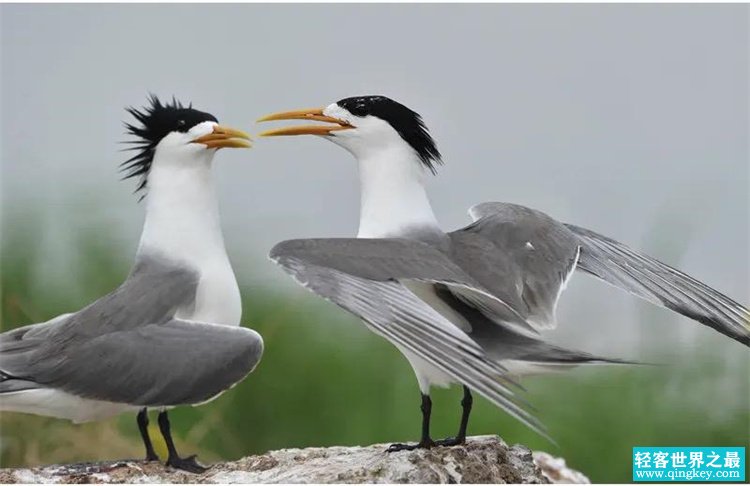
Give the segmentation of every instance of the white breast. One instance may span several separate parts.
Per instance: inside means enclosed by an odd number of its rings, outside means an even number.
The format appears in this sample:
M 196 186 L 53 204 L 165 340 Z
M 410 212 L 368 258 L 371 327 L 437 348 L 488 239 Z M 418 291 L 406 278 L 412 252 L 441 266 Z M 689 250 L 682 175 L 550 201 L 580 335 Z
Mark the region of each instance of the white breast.
M 240 291 L 233 270 L 227 258 L 223 261 L 205 262 L 198 270 L 200 274 L 194 305 L 178 311 L 175 316 L 182 319 L 228 325 L 240 325 L 242 311 Z
M 227 325 L 239 325 L 241 317 L 241 299 L 236 279 L 226 252 L 220 222 L 218 203 L 215 195 L 210 164 L 206 161 L 203 165 L 195 163 L 178 170 L 169 165 L 165 167 L 153 167 L 149 176 L 149 193 L 147 197 L 146 218 L 140 244 L 139 253 L 154 252 L 181 264 L 186 265 L 198 272 L 199 281 L 194 304 L 178 311 L 177 318 Z

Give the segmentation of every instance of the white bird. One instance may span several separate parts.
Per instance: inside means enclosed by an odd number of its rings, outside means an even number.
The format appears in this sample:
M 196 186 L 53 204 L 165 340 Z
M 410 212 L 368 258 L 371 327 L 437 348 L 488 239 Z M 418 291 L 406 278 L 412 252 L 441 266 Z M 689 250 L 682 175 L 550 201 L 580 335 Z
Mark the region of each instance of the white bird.
M 215 117 L 174 101 L 163 105 L 154 95 L 144 110 L 128 109 L 140 125 L 126 124 L 138 154 L 122 164 L 127 177 L 140 177 L 137 191 L 145 191 L 146 217 L 133 269 L 119 288 L 77 312 L 62 315 L 46 322 L 26 326 L 0 334 L 0 410 L 63 418 L 78 423 L 106 418 L 127 411 L 139 410 L 136 418 L 145 447 L 147 460 L 158 460 L 148 433 L 148 408 L 159 408 L 158 423 L 168 449 L 167 465 L 192 472 L 204 471 L 193 456 L 182 458 L 176 453 L 166 409 L 180 405 L 195 405 L 210 401 L 244 378 L 259 363 L 263 350 L 263 339 L 255 331 L 239 326 L 241 317 L 240 292 L 224 246 L 212 173 L 213 158 L 217 150 L 224 147 L 250 147 L 248 134 L 219 125 Z
M 323 108 L 276 113 L 262 118 L 258 121 L 302 119 L 327 123 L 283 128 L 264 132 L 262 136 L 316 134 L 348 150 L 358 162 L 361 199 L 358 239 L 319 239 L 295 240 L 278 243 L 269 256 L 310 290 L 361 317 L 372 330 L 400 348 L 414 369 L 422 395 L 422 437 L 417 445 L 394 444 L 389 451 L 464 443 L 472 399 L 470 390 L 475 390 L 539 432 L 540 424 L 525 411 L 508 382 L 507 372 L 591 362 L 614 361 L 552 346 L 537 338 L 537 331 L 555 327 L 555 311 L 559 296 L 576 268 L 658 305 L 664 306 L 709 326 L 745 344 L 750 344 L 750 327 L 747 308 L 677 270 L 592 231 L 558 222 L 539 211 L 511 204 L 493 202 L 476 205 L 468 211 L 474 222 L 464 228 L 446 233 L 439 226 L 425 191 L 425 179 L 441 162 L 440 152 L 418 113 L 384 96 L 362 96 L 340 100 Z M 457 437 L 434 442 L 429 433 L 431 402 L 428 394 L 432 385 L 446 386 L 452 383 L 464 384 L 463 412 Z

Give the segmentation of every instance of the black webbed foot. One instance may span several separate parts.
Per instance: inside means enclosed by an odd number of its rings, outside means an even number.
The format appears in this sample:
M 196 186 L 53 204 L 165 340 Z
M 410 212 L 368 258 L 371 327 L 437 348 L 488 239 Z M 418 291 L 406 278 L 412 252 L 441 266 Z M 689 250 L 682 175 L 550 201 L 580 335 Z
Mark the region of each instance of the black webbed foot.
M 429 429 L 432 404 L 429 395 L 423 393 L 421 396 L 422 426 L 422 433 L 420 442 L 416 444 L 406 444 L 398 443 L 390 445 L 386 451 L 387 453 L 396 452 L 407 450 L 424 449 L 429 449 L 435 446 L 435 442 L 430 437 L 430 433 Z
M 208 468 L 203 466 L 198 463 L 196 459 L 196 455 L 192 455 L 185 458 L 181 458 L 178 456 L 171 457 L 167 460 L 166 465 L 171 467 L 177 469 L 197 474 L 205 472 Z
M 468 424 L 469 416 L 472 408 L 473 400 L 470 389 L 464 385 L 464 396 L 461 402 L 462 408 L 462 416 L 458 432 L 456 436 L 436 441 L 436 446 L 443 446 L 448 447 L 466 444 L 466 435 Z
M 451 437 L 435 441 L 435 445 L 438 446 L 448 447 L 453 446 L 462 445 L 466 443 L 465 437 Z
M 426 440 L 423 440 L 416 444 L 409 444 L 397 443 L 390 445 L 386 452 L 390 453 L 393 452 L 397 452 L 405 450 L 409 450 L 410 451 L 418 449 L 429 449 L 437 445 L 430 439 Z
M 166 443 L 168 451 L 168 458 L 165 464 L 176 469 L 198 474 L 205 472 L 207 468 L 199 464 L 196 460 L 196 454 L 182 459 L 177 452 L 171 434 L 171 430 L 168 416 L 166 411 L 162 411 L 158 417 L 159 426 Z

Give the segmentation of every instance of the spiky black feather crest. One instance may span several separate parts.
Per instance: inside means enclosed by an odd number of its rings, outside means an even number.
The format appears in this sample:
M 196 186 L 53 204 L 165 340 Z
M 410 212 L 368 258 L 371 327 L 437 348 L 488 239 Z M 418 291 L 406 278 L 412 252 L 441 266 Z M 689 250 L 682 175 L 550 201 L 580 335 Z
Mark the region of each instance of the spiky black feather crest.
M 420 115 L 407 107 L 385 96 L 379 95 L 369 95 L 348 98 L 340 100 L 337 104 L 354 115 L 363 117 L 370 115 L 375 116 L 389 123 L 401 137 L 405 141 L 414 149 L 423 164 L 434 174 L 438 171 L 436 166 L 442 164 L 441 155 L 434 140 L 430 134 Z
M 139 125 L 129 123 L 125 123 L 127 134 L 135 136 L 136 140 L 124 142 L 134 145 L 127 149 L 137 151 L 135 155 L 124 162 L 120 164 L 120 170 L 125 173 L 123 179 L 135 177 L 140 177 L 135 193 L 145 190 L 147 183 L 147 176 L 152 164 L 156 147 L 162 139 L 170 133 L 177 131 L 185 133 L 196 125 L 205 121 L 218 121 L 213 115 L 193 109 L 191 102 L 187 107 L 173 97 L 170 103 L 163 104 L 156 95 L 151 94 L 148 98 L 148 104 L 139 110 L 133 107 L 127 107 L 126 111 L 134 117 Z

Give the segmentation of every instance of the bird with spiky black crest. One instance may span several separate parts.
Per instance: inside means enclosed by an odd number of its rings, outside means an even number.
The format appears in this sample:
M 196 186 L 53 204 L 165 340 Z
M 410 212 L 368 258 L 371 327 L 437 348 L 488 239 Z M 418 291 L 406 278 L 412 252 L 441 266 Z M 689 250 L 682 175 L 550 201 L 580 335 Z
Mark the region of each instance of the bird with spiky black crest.
M 137 190 L 148 189 L 143 227 L 132 270 L 118 289 L 80 310 L 0 334 L 0 412 L 39 414 L 79 422 L 94 421 L 137 410 L 136 421 L 149 461 L 159 459 L 150 439 L 148 409 L 159 409 L 158 424 L 167 449 L 166 465 L 189 472 L 200 473 L 206 470 L 193 456 L 181 457 L 174 444 L 167 408 L 207 403 L 240 381 L 255 368 L 264 350 L 261 336 L 241 326 L 242 303 L 235 275 L 226 253 L 212 172 L 213 160 L 219 148 L 251 148 L 250 135 L 240 130 L 219 124 L 214 116 L 173 100 L 165 104 L 152 94 L 143 109 L 127 108 L 137 121 L 125 124 L 137 154 L 122 164 L 125 177 L 141 177 Z
M 171 102 L 163 104 L 155 94 L 149 94 L 148 105 L 139 110 L 133 107 L 127 107 L 126 110 L 136 119 L 140 126 L 129 123 L 124 123 L 128 134 L 136 137 L 138 139 L 126 142 L 135 145 L 125 150 L 131 150 L 138 151 L 135 155 L 121 164 L 121 171 L 125 173 L 124 179 L 140 177 L 135 193 L 145 190 L 147 183 L 147 176 L 152 164 L 157 145 L 166 136 L 173 132 L 186 132 L 196 125 L 206 121 L 219 122 L 213 115 L 192 108 L 192 102 L 185 106 L 173 96 Z

